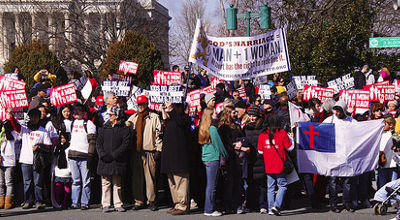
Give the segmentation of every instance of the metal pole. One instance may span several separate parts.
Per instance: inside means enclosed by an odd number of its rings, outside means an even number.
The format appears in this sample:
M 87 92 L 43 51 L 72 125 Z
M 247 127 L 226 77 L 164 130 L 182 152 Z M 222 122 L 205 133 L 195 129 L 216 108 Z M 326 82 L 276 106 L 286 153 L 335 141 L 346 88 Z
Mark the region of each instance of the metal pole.
M 247 26 L 247 36 L 250 36 L 250 25 L 251 17 L 250 12 L 246 12 Z
M 192 66 L 192 62 L 190 62 L 189 67 L 189 69 L 187 79 L 186 86 L 183 99 L 182 102 L 183 103 L 185 102 L 187 94 L 188 86 L 190 78 L 191 70 Z
M 290 81 L 292 81 L 291 71 L 290 68 L 288 54 L 286 44 L 286 39 L 285 34 L 283 28 L 282 30 L 282 35 L 284 42 L 285 51 L 287 64 L 288 68 L 288 72 Z

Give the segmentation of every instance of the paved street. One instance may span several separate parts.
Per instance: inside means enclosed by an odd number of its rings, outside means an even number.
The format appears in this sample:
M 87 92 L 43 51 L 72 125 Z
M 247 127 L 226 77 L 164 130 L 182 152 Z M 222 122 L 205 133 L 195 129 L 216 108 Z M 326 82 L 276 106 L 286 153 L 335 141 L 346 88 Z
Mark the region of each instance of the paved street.
M 28 210 L 23 210 L 20 208 L 16 208 L 8 211 L 2 210 L 0 212 L 2 219 L 47 219 L 51 220 L 72 219 L 86 220 L 103 219 L 111 220 L 114 219 L 120 219 L 118 220 L 129 219 L 141 220 L 148 219 L 193 219 L 212 219 L 212 217 L 204 217 L 201 212 L 193 210 L 192 214 L 183 216 L 172 216 L 166 213 L 167 208 L 160 209 L 159 211 L 153 212 L 147 209 L 138 211 L 129 210 L 124 213 L 116 213 L 116 212 L 104 214 L 97 206 L 87 211 L 75 210 L 57 210 L 50 208 L 38 211 L 34 209 Z M 372 209 L 368 209 L 358 210 L 354 213 L 343 211 L 339 214 L 330 212 L 326 209 L 319 212 L 315 212 L 305 208 L 296 209 L 282 212 L 283 216 L 278 217 L 276 216 L 263 215 L 256 213 L 250 213 L 239 215 L 236 214 L 232 215 L 225 215 L 221 217 L 217 217 L 216 219 L 221 219 L 237 220 L 246 218 L 247 219 L 283 219 L 298 220 L 321 219 L 331 220 L 340 219 L 378 219 L 387 220 L 395 217 L 395 212 L 392 207 L 388 209 L 389 214 L 382 216 L 374 216 Z

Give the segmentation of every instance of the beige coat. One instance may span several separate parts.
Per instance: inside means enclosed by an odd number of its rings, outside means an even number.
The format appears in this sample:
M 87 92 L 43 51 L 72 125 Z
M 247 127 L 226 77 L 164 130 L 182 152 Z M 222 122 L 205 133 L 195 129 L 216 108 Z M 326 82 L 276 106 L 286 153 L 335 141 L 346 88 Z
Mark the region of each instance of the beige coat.
M 146 120 L 145 125 L 143 136 L 143 150 L 146 151 L 161 151 L 162 149 L 162 140 L 160 137 L 162 130 L 161 122 L 159 117 L 156 113 L 150 112 L 148 116 L 144 119 Z M 127 122 L 126 121 L 127 126 L 133 126 L 134 130 L 138 116 L 137 112 L 129 118 Z M 135 149 L 136 147 L 136 142 L 135 144 Z

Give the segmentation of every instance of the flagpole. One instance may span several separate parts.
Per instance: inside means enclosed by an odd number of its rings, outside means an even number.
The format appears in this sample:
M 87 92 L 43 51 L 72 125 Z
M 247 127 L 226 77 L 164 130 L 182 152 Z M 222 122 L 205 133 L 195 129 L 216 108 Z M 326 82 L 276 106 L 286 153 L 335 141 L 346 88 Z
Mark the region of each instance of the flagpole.
M 189 69 L 187 79 L 186 86 L 183 99 L 182 102 L 183 103 L 185 102 L 187 94 L 189 82 L 191 71 L 192 66 L 192 62 L 190 62 L 189 65 Z

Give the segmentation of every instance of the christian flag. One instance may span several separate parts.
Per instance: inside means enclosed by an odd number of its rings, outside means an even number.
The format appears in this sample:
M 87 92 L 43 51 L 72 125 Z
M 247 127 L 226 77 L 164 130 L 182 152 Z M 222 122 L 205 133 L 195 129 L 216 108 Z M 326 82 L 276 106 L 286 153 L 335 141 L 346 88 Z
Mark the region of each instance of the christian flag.
M 354 120 L 351 122 L 340 121 L 336 123 L 320 123 L 300 122 L 297 131 L 297 137 L 298 167 L 300 173 L 315 173 L 326 176 L 339 176 L 343 177 L 356 176 L 375 169 L 378 165 L 379 145 L 383 130 L 384 125 L 383 120 L 375 120 L 363 122 L 358 122 Z

